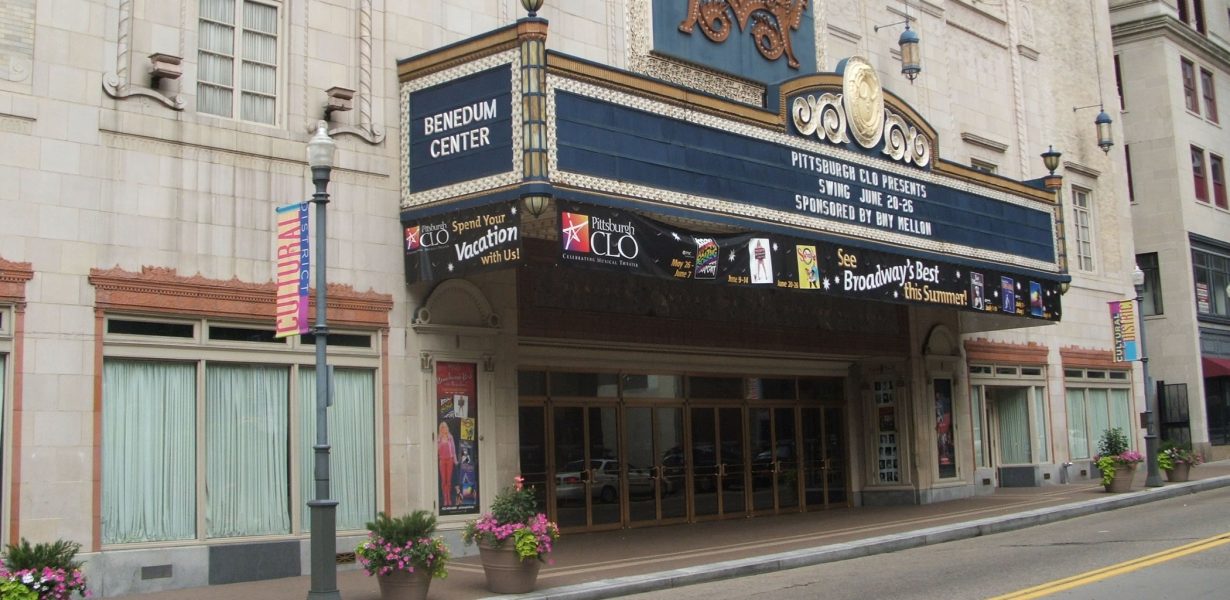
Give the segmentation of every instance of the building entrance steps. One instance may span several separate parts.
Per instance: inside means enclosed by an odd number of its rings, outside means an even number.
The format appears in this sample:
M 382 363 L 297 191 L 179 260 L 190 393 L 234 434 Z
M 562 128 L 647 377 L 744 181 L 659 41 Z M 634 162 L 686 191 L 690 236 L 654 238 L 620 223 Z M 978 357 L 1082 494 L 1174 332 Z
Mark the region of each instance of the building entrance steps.
M 1138 469 L 1131 493 L 1107 494 L 1096 480 L 1032 488 L 1002 488 L 990 495 L 926 505 L 845 508 L 806 513 L 566 535 L 557 542 L 553 564 L 543 566 L 536 591 L 520 598 L 583 599 L 606 598 L 893 551 L 1011 530 L 1230 485 L 1229 459 L 1192 468 L 1192 482 L 1168 483 L 1159 488 L 1145 488 L 1145 468 Z M 140 600 L 240 598 L 247 600 L 302 600 L 310 587 L 308 576 L 197 588 L 129 596 Z M 434 600 L 465 600 L 490 597 L 477 555 L 451 560 L 448 579 L 433 582 L 429 595 Z M 349 568 L 338 573 L 338 587 L 346 600 L 378 600 L 378 583 L 361 570 Z

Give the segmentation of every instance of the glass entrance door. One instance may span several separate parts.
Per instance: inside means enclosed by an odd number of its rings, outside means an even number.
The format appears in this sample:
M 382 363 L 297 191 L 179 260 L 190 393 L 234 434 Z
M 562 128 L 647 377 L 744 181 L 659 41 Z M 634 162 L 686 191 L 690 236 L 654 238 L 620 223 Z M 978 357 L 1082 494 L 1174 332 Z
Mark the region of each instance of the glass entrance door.
M 686 468 L 681 460 L 676 460 L 684 445 L 683 432 L 683 408 L 679 407 L 628 406 L 624 410 L 624 421 L 627 434 L 624 456 L 626 461 L 623 470 L 627 492 L 624 496 L 630 524 L 654 523 L 685 519 L 687 515 L 686 498 Z
M 799 463 L 797 451 L 796 414 L 794 407 L 758 408 L 748 409 L 752 510 L 756 512 L 775 512 L 797 508 L 799 504 Z
M 621 484 L 618 441 L 619 437 L 617 406 L 557 406 L 552 409 L 555 476 L 553 480 L 557 522 L 563 528 L 577 528 L 598 529 L 619 527 L 621 523 L 620 498 Z
M 697 519 L 746 516 L 745 482 L 746 470 L 744 462 L 744 423 L 742 409 L 737 407 L 694 407 L 690 409 L 691 459 L 691 484 L 693 515 Z
M 848 505 L 846 455 L 843 422 L 843 410 L 838 407 L 803 407 L 801 411 L 802 451 L 802 474 L 804 485 L 804 500 L 808 509 L 826 508 L 832 506 L 844 506 Z

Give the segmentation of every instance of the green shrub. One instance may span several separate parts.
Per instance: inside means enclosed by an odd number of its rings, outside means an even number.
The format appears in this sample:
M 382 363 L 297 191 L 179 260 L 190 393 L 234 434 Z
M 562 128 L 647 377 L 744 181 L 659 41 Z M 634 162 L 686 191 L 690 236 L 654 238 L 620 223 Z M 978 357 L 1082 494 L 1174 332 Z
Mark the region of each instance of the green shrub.
M 417 510 L 407 515 L 399 517 L 391 517 L 380 511 L 375 520 L 366 524 L 367 529 L 385 540 L 399 546 L 405 545 L 408 541 L 428 538 L 435 534 L 436 526 L 436 518 L 431 512 L 424 510 Z
M 1126 435 L 1121 428 L 1115 427 L 1104 431 L 1098 443 L 1098 452 L 1099 456 L 1117 456 L 1127 452 L 1130 448 L 1130 443 Z
M 24 537 L 17 545 L 10 544 L 6 546 L 4 563 L 10 571 L 15 571 L 29 569 L 41 569 L 45 567 L 67 571 L 80 569 L 81 563 L 73 559 L 80 548 L 80 543 L 63 540 L 58 540 L 52 543 L 39 543 L 32 546 Z

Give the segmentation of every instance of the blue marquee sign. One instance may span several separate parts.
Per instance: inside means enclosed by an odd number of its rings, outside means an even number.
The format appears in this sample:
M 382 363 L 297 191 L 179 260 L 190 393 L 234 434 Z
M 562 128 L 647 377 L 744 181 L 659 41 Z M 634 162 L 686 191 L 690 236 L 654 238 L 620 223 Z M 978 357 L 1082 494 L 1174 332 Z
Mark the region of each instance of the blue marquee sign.
M 1048 206 L 1009 202 L 902 174 L 900 169 L 878 168 L 872 162 L 858 163 L 613 104 L 559 90 L 556 95 L 558 164 L 560 170 L 699 196 L 747 204 L 863 228 L 1054 263 L 1053 215 Z
M 410 118 L 409 147 L 409 191 L 418 192 L 512 170 L 511 66 L 506 65 L 411 93 L 409 103 Z

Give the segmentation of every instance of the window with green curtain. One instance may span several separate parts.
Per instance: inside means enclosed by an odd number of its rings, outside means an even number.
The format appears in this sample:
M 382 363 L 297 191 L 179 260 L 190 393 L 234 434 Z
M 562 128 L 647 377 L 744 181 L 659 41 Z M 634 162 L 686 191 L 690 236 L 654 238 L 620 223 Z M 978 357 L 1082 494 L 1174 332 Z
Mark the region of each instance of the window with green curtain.
M 1091 457 L 1090 444 L 1087 429 L 1085 390 L 1077 388 L 1069 388 L 1066 392 L 1067 406 L 1069 451 L 1071 459 L 1086 459 Z
M 987 461 L 985 460 L 983 444 L 983 423 L 984 415 L 982 397 L 984 388 L 981 386 L 972 386 L 971 393 L 972 430 L 975 462 L 976 466 L 983 467 L 987 466 Z
M 195 467 L 196 367 L 194 363 L 181 363 L 108 359 L 104 363 L 103 373 L 101 538 L 104 544 L 189 539 L 196 537 L 196 471 Z
M 1032 388 L 1033 400 L 1033 432 L 1036 451 L 1036 462 L 1049 462 L 1049 443 L 1046 413 L 1045 388 L 1038 386 Z
M 366 523 L 374 518 L 376 505 L 375 468 L 374 372 L 370 370 L 334 368 L 334 403 L 328 410 L 328 441 L 330 445 L 330 471 L 331 497 L 339 502 L 336 515 L 337 528 L 342 531 L 363 529 Z M 316 430 L 316 377 L 314 367 L 300 367 L 298 376 L 300 403 L 300 483 L 303 530 L 310 531 L 310 514 L 305 502 L 315 498 L 314 453 Z
M 231 537 L 290 533 L 288 461 L 289 371 L 286 367 L 210 363 L 206 369 L 206 531 L 209 537 Z
M 1109 414 L 1107 405 L 1108 389 L 1091 388 L 1087 390 L 1086 408 L 1092 452 L 1097 453 L 1098 443 L 1103 433 L 1110 427 Z
M 1002 464 L 1025 464 L 1031 462 L 1029 419 L 1029 410 L 1027 400 L 1027 388 L 998 388 L 996 392 L 996 407 L 999 419 L 1000 451 Z
M 1131 446 L 1135 446 L 1135 436 L 1136 428 L 1133 424 L 1129 394 L 1127 389 L 1110 389 L 1108 400 L 1108 409 L 1110 417 L 1110 427 L 1120 427 L 1128 437 Z

